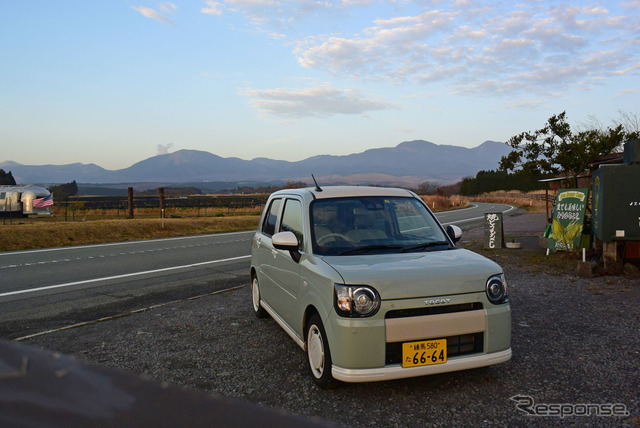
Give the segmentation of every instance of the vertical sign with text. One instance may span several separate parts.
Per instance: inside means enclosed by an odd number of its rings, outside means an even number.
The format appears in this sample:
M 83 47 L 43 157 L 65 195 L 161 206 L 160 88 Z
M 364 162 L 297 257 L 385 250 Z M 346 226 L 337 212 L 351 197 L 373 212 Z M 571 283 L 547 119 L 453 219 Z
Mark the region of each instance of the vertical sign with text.
M 557 191 L 556 204 L 553 217 L 551 233 L 549 237 L 549 248 L 552 250 L 579 251 L 583 228 L 585 211 L 588 199 L 588 189 L 567 189 Z
M 502 248 L 504 239 L 503 234 L 503 217 L 502 213 L 485 213 L 485 224 L 484 231 L 485 229 L 484 244 L 485 248 L 490 249 L 498 249 Z

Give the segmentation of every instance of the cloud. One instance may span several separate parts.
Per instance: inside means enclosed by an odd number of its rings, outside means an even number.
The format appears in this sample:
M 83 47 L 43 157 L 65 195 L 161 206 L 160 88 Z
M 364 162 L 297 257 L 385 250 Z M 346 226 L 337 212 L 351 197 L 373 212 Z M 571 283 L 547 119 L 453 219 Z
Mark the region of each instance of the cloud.
M 639 93 L 640 91 L 639 91 L 635 89 L 625 89 L 619 91 L 615 94 L 613 95 L 612 99 L 616 99 L 626 95 L 635 95 Z
M 624 69 L 612 71 L 612 73 L 610 74 L 617 75 L 624 75 L 635 71 L 640 69 L 640 62 L 634 64 L 632 64 L 628 67 Z
M 321 117 L 327 117 L 341 114 L 348 115 L 361 115 L 370 111 L 394 109 L 395 107 L 389 103 L 380 100 L 368 99 L 355 90 L 351 89 L 343 90 L 323 86 L 298 90 L 282 89 L 270 89 L 264 90 L 248 89 L 242 94 L 251 98 L 250 104 L 262 113 L 288 118 Z
M 163 11 L 167 13 L 172 13 L 178 10 L 178 6 L 170 2 L 164 2 L 159 4 L 159 8 Z
M 617 76 L 633 70 L 639 60 L 637 26 L 639 20 L 640 0 L 623 0 L 619 3 L 590 3 L 568 0 L 559 5 L 550 5 L 545 2 L 497 2 L 486 0 L 456 0 L 448 2 L 433 0 L 381 2 L 372 0 L 329 0 L 317 1 L 289 0 L 208 0 L 201 12 L 210 14 L 233 13 L 246 17 L 248 25 L 263 34 L 293 46 L 293 53 L 302 67 L 318 70 L 345 79 L 389 82 L 393 84 L 446 85 L 459 93 L 515 92 L 533 90 L 541 94 L 578 87 L 587 79 Z M 598 61 L 597 54 L 616 50 L 612 62 Z
M 322 70 L 337 76 L 378 81 L 387 80 L 393 83 L 404 82 L 428 85 L 435 81 L 447 82 L 460 92 L 503 92 L 532 90 L 544 93 L 550 90 L 566 89 L 575 85 L 577 81 L 632 69 L 638 60 L 637 51 L 633 49 L 633 40 L 637 40 L 637 15 L 618 16 L 601 6 L 566 5 L 550 8 L 538 3 L 509 5 L 512 10 L 486 3 L 486 7 L 470 9 L 474 4 L 459 2 L 455 4 L 437 3 L 438 9 L 374 20 L 371 25 L 351 34 L 333 34 L 308 36 L 297 43 L 294 52 L 303 67 Z M 610 45 L 617 46 L 616 52 L 611 52 Z M 601 54 L 608 58 L 601 61 Z
M 640 10 L 640 0 L 629 0 L 627 1 L 622 1 L 621 4 L 622 7 L 633 10 Z
M 157 155 L 161 155 L 168 154 L 169 152 L 173 147 L 173 143 L 170 143 L 165 145 L 159 144 L 157 146 Z
M 201 13 L 214 16 L 221 16 L 222 14 L 222 6 L 219 2 L 211 0 L 207 0 L 205 4 L 207 5 L 201 9 Z
M 544 101 L 540 100 L 535 100 L 535 101 L 513 102 L 506 102 L 504 103 L 506 108 L 512 109 L 516 109 L 527 108 L 531 109 L 539 107 L 544 104 Z
M 176 26 L 172 21 L 161 14 L 155 10 L 147 7 L 141 6 L 132 6 L 131 8 L 146 17 L 157 21 L 163 23 L 173 26 Z M 172 5 L 174 10 L 178 8 L 171 3 L 162 3 L 160 7 L 164 9 L 170 9 Z

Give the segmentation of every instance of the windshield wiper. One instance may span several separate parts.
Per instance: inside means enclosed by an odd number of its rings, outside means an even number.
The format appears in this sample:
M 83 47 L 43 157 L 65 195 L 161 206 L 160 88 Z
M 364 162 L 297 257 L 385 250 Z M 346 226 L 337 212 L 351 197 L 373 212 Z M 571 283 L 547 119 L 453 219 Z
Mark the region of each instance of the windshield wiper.
M 371 245 L 350 249 L 339 253 L 339 255 L 361 254 L 373 251 L 380 250 L 386 250 L 390 249 L 395 250 L 402 249 L 405 247 L 401 245 L 391 245 L 385 244 L 387 245 Z
M 432 247 L 436 246 L 445 245 L 449 246 L 451 242 L 447 241 L 430 241 L 432 242 L 428 242 L 412 246 L 406 247 L 403 248 L 402 252 L 410 252 L 422 250 Z

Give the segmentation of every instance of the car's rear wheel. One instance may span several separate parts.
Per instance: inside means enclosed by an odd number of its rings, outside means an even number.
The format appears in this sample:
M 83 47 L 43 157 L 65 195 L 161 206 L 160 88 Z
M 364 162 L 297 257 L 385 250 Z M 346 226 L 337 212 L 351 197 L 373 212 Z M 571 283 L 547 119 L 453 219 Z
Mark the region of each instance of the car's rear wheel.
M 332 366 L 330 350 L 323 325 L 318 314 L 314 314 L 311 318 L 308 325 L 306 337 L 307 339 L 307 353 L 310 372 L 316 384 L 322 388 L 326 388 L 332 385 L 334 381 L 330 371 Z
M 264 309 L 260 304 L 260 293 L 259 284 L 257 275 L 253 277 L 251 285 L 253 310 L 256 317 L 260 318 L 264 318 L 267 316 L 267 312 Z

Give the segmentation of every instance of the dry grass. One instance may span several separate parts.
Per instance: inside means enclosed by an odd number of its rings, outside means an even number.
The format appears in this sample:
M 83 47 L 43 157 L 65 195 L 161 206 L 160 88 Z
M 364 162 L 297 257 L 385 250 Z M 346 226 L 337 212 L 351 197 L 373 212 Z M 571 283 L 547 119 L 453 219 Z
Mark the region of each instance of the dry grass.
M 511 205 L 526 209 L 531 212 L 545 212 L 546 208 L 546 203 L 544 199 L 545 193 L 544 189 L 539 191 L 531 192 L 519 192 L 515 191 L 505 192 L 497 192 L 487 193 L 473 197 L 473 200 L 478 202 L 497 203 Z
M 435 212 L 451 210 L 456 209 L 465 208 L 469 206 L 468 200 L 464 197 L 457 195 L 447 196 L 431 195 L 426 196 L 420 196 L 427 205 Z
M 259 221 L 259 216 L 244 216 L 185 218 L 155 219 L 133 219 L 65 222 L 55 221 L 33 221 L 37 219 L 13 219 L 12 224 L 0 222 L 0 251 L 18 250 L 111 242 L 115 242 L 183 236 L 216 233 L 251 230 L 256 228 Z
M 229 208 L 172 208 L 165 211 L 164 229 L 158 208 L 138 209 L 134 210 L 134 219 L 127 219 L 125 210 L 86 210 L 79 207 L 70 207 L 65 213 L 65 207 L 57 206 L 54 210 L 54 216 L 30 218 L 0 220 L 0 251 L 7 251 L 127 241 L 251 230 L 257 227 L 262 207 L 227 209 Z M 434 195 L 421 197 L 433 211 L 443 211 L 468 207 L 470 202 L 459 195 L 443 196 Z

